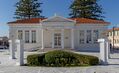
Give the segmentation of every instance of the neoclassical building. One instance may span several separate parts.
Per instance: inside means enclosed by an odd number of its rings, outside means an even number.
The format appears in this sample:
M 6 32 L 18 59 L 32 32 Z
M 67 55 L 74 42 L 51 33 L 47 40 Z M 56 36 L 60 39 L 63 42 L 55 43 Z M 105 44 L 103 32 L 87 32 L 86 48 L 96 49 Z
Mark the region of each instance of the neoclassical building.
M 111 28 L 113 29 L 109 29 L 108 32 L 108 38 L 110 41 L 112 45 L 113 47 L 113 44 L 115 48 L 119 48 L 119 28 Z
M 36 49 L 52 49 L 70 49 L 86 51 L 99 51 L 99 45 L 97 41 L 98 38 L 105 38 L 105 36 L 101 33 L 107 30 L 107 26 L 111 23 L 108 22 L 97 20 L 88 19 L 84 18 L 66 18 L 59 16 L 54 16 L 46 19 L 36 18 L 20 20 L 15 21 L 11 22 L 8 22 L 9 28 L 9 38 L 14 41 L 17 39 L 23 40 L 24 42 L 24 44 L 25 50 Z

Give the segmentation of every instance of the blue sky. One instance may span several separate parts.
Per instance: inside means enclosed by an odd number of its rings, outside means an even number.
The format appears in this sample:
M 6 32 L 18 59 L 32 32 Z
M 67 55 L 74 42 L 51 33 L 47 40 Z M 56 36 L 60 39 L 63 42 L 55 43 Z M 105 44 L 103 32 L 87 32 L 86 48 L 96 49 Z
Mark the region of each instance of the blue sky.
M 47 17 L 53 16 L 56 12 L 59 16 L 60 15 L 66 17 L 68 17 L 69 11 L 69 7 L 72 1 L 73 0 L 41 0 L 43 3 L 42 7 L 43 13 L 41 14 Z M 13 20 L 15 10 L 15 6 L 14 8 L 15 3 L 19 0 L 0 0 L 0 36 L 5 36 L 7 35 L 8 37 L 8 28 L 9 30 L 7 23 L 7 22 L 15 20 L 14 18 Z M 115 25 L 119 24 L 119 7 L 118 9 L 119 5 L 119 0 L 100 0 L 99 3 L 100 4 L 101 4 L 103 8 L 105 13 L 104 16 L 106 17 L 105 20 L 106 21 L 111 22 L 113 25 L 109 26 L 112 27 L 114 24 Z

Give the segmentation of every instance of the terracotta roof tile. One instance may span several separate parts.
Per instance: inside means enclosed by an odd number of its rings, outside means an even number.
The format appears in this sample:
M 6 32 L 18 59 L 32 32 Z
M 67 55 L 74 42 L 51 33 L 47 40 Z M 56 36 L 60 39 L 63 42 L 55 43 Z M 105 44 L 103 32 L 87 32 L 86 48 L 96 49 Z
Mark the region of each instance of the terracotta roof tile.
M 8 22 L 8 24 L 12 24 L 19 23 L 38 23 L 43 20 L 45 19 L 43 18 L 31 18 L 33 19 L 29 19 L 17 20 L 12 22 Z
M 109 29 L 106 31 L 110 32 L 113 31 L 113 28 Z M 114 28 L 115 31 L 119 31 L 119 28 Z
M 102 24 L 111 24 L 108 22 L 103 21 L 99 20 L 96 20 L 84 18 L 70 18 L 68 19 L 74 20 L 78 23 L 87 24 L 85 23 L 89 24 L 94 23 L 95 24 L 99 24 L 97 23 Z M 10 24 L 21 23 L 19 24 L 24 23 L 28 24 L 31 23 L 41 23 L 39 22 L 45 19 L 43 18 L 34 18 L 30 19 L 27 19 L 14 21 L 12 22 L 8 22 L 8 24 Z
M 86 24 L 90 23 L 88 24 L 92 23 L 96 24 L 94 23 L 98 24 L 96 23 L 103 24 L 109 24 L 111 23 L 100 20 L 97 20 L 84 18 L 71 18 L 72 20 L 76 20 L 77 23 L 88 23 Z

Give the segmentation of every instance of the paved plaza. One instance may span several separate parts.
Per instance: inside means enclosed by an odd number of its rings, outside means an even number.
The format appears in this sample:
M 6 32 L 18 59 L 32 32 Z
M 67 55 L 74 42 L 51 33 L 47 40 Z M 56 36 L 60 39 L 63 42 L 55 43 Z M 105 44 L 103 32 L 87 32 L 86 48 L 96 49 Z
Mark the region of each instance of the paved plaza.
M 10 60 L 9 57 L 9 51 L 0 51 L 0 73 L 119 73 L 119 65 L 114 65 L 102 66 L 98 66 L 84 67 L 64 67 L 66 68 L 58 67 L 35 67 L 21 66 L 16 66 L 16 60 Z M 99 53 L 89 53 L 81 52 L 79 53 L 85 54 L 99 56 Z M 32 54 L 33 54 L 33 53 L 33 52 L 29 52 L 25 52 L 25 59 L 27 55 Z M 36 53 L 38 52 L 34 52 L 35 54 Z
M 54 68 L 50 67 L 29 67 L 21 66 L 23 67 L 17 66 L 0 66 L 0 73 L 119 73 L 119 66 L 112 65 L 114 66 L 110 65 L 112 66 L 101 66 L 87 67 L 73 67 L 69 68 L 71 67 L 67 68 L 60 68 L 62 67 L 57 68 L 53 67 Z

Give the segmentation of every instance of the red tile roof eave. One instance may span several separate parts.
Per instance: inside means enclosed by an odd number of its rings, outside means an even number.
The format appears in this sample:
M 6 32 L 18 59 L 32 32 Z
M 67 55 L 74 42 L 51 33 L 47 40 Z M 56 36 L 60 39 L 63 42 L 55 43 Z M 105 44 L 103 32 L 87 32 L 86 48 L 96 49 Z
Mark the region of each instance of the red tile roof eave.
M 113 31 L 113 29 L 109 29 L 106 31 L 111 32 Z M 119 28 L 115 28 L 114 31 L 119 31 Z
M 112 24 L 108 22 L 106 23 L 82 23 L 78 22 L 75 24 L 100 24 L 109 25 Z
M 69 18 L 73 20 L 74 20 L 78 23 L 94 23 L 98 24 L 97 23 L 105 24 L 109 24 L 111 23 L 100 20 L 97 20 L 85 18 Z
M 75 23 L 86 24 L 111 24 L 108 22 L 97 20 L 90 19 L 82 18 L 74 18 L 70 20 L 75 20 L 77 22 Z M 33 18 L 35 19 L 23 20 L 19 20 L 12 22 L 8 22 L 8 24 L 27 24 L 40 23 L 40 21 L 45 20 L 43 19 L 35 18 L 37 19 Z
M 101 24 L 106 25 L 110 25 L 110 23 L 78 23 L 80 22 L 76 23 L 76 25 L 85 24 Z M 40 22 L 38 23 L 7 23 L 8 25 L 11 24 L 40 24 Z
M 41 22 L 37 23 L 38 22 L 34 23 L 15 23 L 11 22 L 13 23 L 9 22 L 11 23 L 8 22 L 7 24 L 39 24 Z
M 37 23 L 41 23 L 39 22 L 43 20 L 47 18 L 31 18 L 33 19 L 28 19 L 18 20 L 11 22 L 6 23 L 9 24 L 20 24 L 18 23 L 23 24 L 23 23 L 26 24 L 30 24 Z
M 39 23 L 6 23 L 9 25 L 18 25 L 16 24 L 21 25 L 27 25 L 32 24 L 30 25 L 34 24 L 32 25 L 41 24 Z

